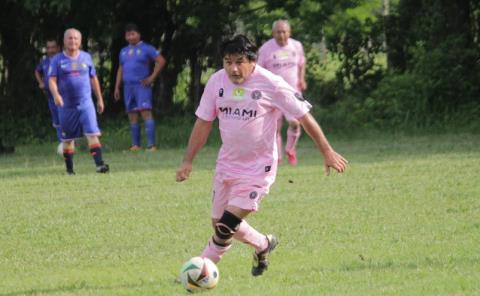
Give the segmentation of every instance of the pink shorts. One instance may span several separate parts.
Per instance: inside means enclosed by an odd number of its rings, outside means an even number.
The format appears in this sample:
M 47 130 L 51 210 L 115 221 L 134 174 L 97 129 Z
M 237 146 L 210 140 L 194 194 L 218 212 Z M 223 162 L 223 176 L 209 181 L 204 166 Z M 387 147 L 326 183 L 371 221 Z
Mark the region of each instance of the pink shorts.
M 212 201 L 212 219 L 220 219 L 226 207 L 229 205 L 235 206 L 242 209 L 253 211 L 258 211 L 260 201 L 268 194 L 270 187 L 275 180 L 275 175 L 271 175 L 255 178 L 248 176 L 239 176 L 233 177 L 220 173 L 216 173 L 213 184 Z

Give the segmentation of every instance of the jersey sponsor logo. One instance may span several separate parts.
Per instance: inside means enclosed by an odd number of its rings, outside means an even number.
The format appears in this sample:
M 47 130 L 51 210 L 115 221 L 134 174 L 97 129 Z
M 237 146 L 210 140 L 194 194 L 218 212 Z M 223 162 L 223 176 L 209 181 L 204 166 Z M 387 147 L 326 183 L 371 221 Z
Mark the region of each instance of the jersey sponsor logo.
M 290 53 L 288 51 L 282 50 L 280 51 L 279 51 L 274 54 L 273 53 L 273 57 L 274 59 L 283 60 L 288 59 L 290 57 Z
M 258 99 L 262 98 L 262 95 L 261 91 L 257 90 L 254 90 L 251 94 L 251 98 L 254 100 L 260 100 Z
M 71 65 L 71 69 L 75 71 L 76 69 L 77 71 L 78 67 L 77 63 L 72 63 Z
M 252 191 L 251 193 L 250 191 L 249 198 L 251 199 L 253 199 L 257 198 L 258 194 L 256 191 Z
M 224 89 L 222 88 L 220 88 L 219 91 L 219 97 L 223 97 L 224 93 Z
M 244 120 L 248 120 L 252 118 L 255 118 L 257 114 L 257 111 L 253 109 L 246 109 L 227 107 L 219 107 L 219 112 L 224 115 L 224 118 L 227 119 Z
M 244 99 L 245 91 L 243 88 L 238 87 L 234 89 L 233 88 L 232 95 L 232 99 L 237 100 L 235 101 L 240 101 Z

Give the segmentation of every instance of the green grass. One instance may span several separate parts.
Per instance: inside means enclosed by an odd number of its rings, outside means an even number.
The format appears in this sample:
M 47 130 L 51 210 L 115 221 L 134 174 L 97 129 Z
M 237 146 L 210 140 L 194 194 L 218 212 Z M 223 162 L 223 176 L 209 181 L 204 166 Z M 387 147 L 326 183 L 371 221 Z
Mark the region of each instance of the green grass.
M 300 144 L 298 168 L 282 165 L 271 193 L 262 203 L 260 212 L 250 217 L 249 222 L 263 232 L 272 232 L 278 235 L 281 243 L 271 258 L 271 267 L 264 276 L 255 279 L 250 275 L 251 249 L 237 242 L 219 265 L 221 276 L 219 286 L 207 295 L 480 295 L 480 221 L 480 176 L 480 136 L 468 134 L 433 136 L 382 136 L 353 139 L 341 138 L 332 142 L 350 161 L 350 168 L 345 174 L 326 177 L 322 174 L 321 159 L 309 140 L 304 139 Z M 190 180 L 180 184 L 174 182 L 175 170 L 184 152 L 180 149 L 162 149 L 157 153 L 125 153 L 111 146 L 114 140 L 107 141 L 105 157 L 113 169 L 109 175 L 95 175 L 92 161 L 86 151 L 79 151 L 75 157 L 77 175 L 73 177 L 63 175 L 63 161 L 54 154 L 55 144 L 18 147 L 16 155 L 0 156 L 0 295 L 187 295 L 175 280 L 183 261 L 200 253 L 212 232 L 209 219 L 211 183 L 217 147 L 206 147 L 197 160 Z

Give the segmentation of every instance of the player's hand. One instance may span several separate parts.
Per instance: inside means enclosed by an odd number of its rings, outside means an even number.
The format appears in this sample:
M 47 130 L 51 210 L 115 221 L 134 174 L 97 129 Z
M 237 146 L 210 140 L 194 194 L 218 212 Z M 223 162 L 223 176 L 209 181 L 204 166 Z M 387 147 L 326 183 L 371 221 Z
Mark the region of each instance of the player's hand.
M 181 182 L 187 179 L 188 179 L 189 176 L 192 170 L 192 163 L 184 161 L 178 169 L 176 173 L 176 180 L 177 182 Z
M 38 85 L 38 87 L 42 90 L 46 89 L 45 88 L 45 84 L 42 82 L 41 81 Z
M 54 102 L 56 106 L 63 107 L 64 105 L 63 99 L 59 94 L 58 96 L 54 96 Z
M 298 86 L 297 84 L 299 90 L 301 91 L 305 91 L 307 88 L 307 84 L 305 80 L 299 80 L 298 82 Z
M 152 76 L 148 76 L 147 78 L 141 81 L 141 83 L 145 86 L 152 86 L 154 81 L 154 77 L 153 79 Z
M 334 168 L 337 172 L 342 173 L 346 170 L 347 164 L 348 162 L 343 156 L 332 150 L 327 153 L 323 156 L 325 157 L 324 162 L 325 168 L 325 172 L 327 176 L 330 174 L 330 168 Z
M 115 101 L 118 101 L 120 98 L 120 89 L 116 88 L 115 87 L 114 93 L 114 97 Z
M 97 112 L 100 114 L 102 114 L 104 110 L 104 104 L 103 100 L 98 100 L 97 103 Z

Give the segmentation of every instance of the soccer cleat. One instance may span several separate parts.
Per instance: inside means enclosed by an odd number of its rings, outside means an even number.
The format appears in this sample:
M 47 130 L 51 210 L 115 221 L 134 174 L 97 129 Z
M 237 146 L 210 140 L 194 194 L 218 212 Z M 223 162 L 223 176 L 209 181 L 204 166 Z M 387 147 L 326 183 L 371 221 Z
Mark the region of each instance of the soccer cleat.
M 254 252 L 253 261 L 252 271 L 251 271 L 253 276 L 258 276 L 262 275 L 264 271 L 268 269 L 269 262 L 268 261 L 268 255 L 275 249 L 278 244 L 278 240 L 274 235 L 270 234 L 269 233 L 266 237 L 268 241 L 268 247 L 263 251 L 259 253 Z
M 96 172 L 99 173 L 107 173 L 109 170 L 109 166 L 108 164 L 104 164 L 96 167 Z
M 153 146 L 149 146 L 146 150 L 150 152 L 154 152 L 158 150 L 156 147 L 157 146 L 151 145 Z
M 139 151 L 143 150 L 142 149 L 140 146 L 134 145 L 130 147 L 129 150 L 130 151 L 134 152 Z
M 289 152 L 286 152 L 287 158 L 288 158 L 288 162 L 291 166 L 295 166 L 297 165 L 297 161 L 296 152 L 297 151 L 293 150 Z
M 67 175 L 71 176 L 75 175 L 75 172 L 72 170 L 68 170 L 66 171 Z

